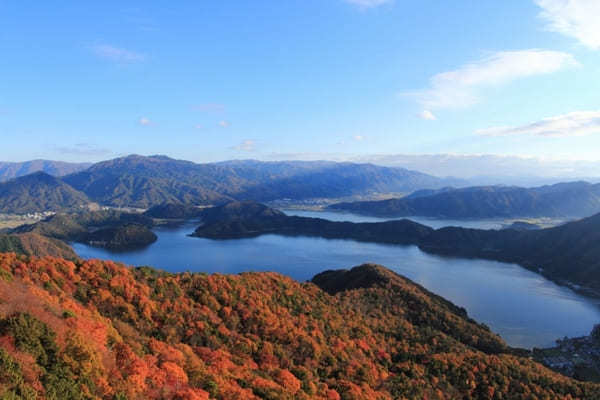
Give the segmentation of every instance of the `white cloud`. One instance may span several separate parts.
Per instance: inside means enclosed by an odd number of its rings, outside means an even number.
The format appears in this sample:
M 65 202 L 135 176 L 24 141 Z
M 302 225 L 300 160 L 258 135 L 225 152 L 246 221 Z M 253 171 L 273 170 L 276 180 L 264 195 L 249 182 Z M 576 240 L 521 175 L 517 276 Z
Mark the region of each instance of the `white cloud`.
M 203 125 L 199 124 L 197 124 L 193 127 L 196 129 L 202 129 L 204 128 Z
M 256 142 L 253 140 L 248 139 L 243 141 L 239 144 L 235 146 L 231 147 L 231 149 L 239 151 L 246 151 L 250 152 L 255 150 L 256 146 Z
M 577 65 L 575 59 L 569 54 L 561 52 L 531 49 L 519 51 L 506 51 L 494 53 L 487 57 L 475 62 L 464 65 L 457 69 L 437 74 L 431 78 L 429 88 L 420 91 L 404 94 L 416 97 L 420 104 L 427 109 L 452 108 L 463 108 L 478 103 L 484 89 L 509 83 L 520 78 L 552 73 L 569 66 Z
M 147 126 L 152 125 L 152 121 L 149 119 L 145 117 L 143 117 L 139 119 L 139 124 L 143 126 Z
M 570 136 L 583 136 L 596 133 L 600 133 L 600 111 L 579 111 L 543 119 L 539 121 L 520 126 L 510 127 L 495 127 L 476 131 L 478 135 L 495 136 L 524 135 L 551 136 L 557 136 L 561 137 Z
M 231 125 L 230 122 L 223 120 L 218 123 L 219 126 L 225 128 L 230 126 Z
M 135 52 L 125 49 L 116 47 L 109 45 L 97 45 L 92 47 L 92 49 L 96 55 L 102 58 L 117 62 L 124 63 L 140 62 L 145 60 L 146 56 L 143 54 Z
M 419 115 L 420 118 L 426 120 L 437 120 L 437 118 L 431 111 L 427 110 L 423 110 Z
M 595 50 L 600 49 L 600 1 L 596 0 L 534 0 L 537 5 L 543 9 L 540 16 L 548 22 L 547 29 L 575 38 L 584 45 Z
M 353 139 L 356 141 L 362 141 L 366 138 L 364 136 L 360 135 L 357 135 L 353 136 Z
M 390 3 L 394 0 L 344 0 L 348 3 L 364 8 L 370 8 L 380 6 L 389 3 Z

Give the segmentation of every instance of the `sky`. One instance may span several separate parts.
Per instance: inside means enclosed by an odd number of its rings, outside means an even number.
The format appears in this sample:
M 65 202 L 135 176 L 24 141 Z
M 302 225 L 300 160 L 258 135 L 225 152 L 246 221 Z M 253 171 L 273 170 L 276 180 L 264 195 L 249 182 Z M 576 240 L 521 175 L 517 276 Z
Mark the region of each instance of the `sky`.
M 159 1 L 45 2 L 26 0 L 0 0 L 0 160 L 17 161 L 39 158 L 73 161 L 96 161 L 128 154 L 161 154 L 201 162 L 240 158 L 269 159 L 297 158 L 365 159 L 393 155 L 514 156 L 548 160 L 600 161 L 600 0 L 539 0 L 473 1 L 405 0 Z

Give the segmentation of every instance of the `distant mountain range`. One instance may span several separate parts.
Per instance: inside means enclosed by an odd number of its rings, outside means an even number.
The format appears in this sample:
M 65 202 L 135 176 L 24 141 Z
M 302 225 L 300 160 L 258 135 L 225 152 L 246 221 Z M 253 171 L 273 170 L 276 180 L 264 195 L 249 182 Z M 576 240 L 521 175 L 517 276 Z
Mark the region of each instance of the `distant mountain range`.
M 440 188 L 455 180 L 447 180 L 420 173 L 399 168 L 380 167 L 368 164 L 321 162 L 277 162 L 235 161 L 207 164 L 200 164 L 158 156 L 145 157 L 133 155 L 126 157 L 99 163 L 84 171 L 66 176 L 65 181 L 75 188 L 87 194 L 90 198 L 103 204 L 145 208 L 165 202 L 178 202 L 194 204 L 216 204 L 228 202 L 233 199 L 244 200 L 268 201 L 287 198 L 296 200 L 312 198 L 330 198 L 377 193 L 404 193 L 423 188 Z
M 465 182 L 454 179 L 443 179 L 409 170 L 364 164 L 325 162 L 277 162 L 235 161 L 201 164 L 159 156 L 148 157 L 132 155 L 95 164 L 88 168 L 67 175 L 50 183 L 48 175 L 32 175 L 28 178 L 22 177 L 8 182 L 6 187 L 19 186 L 22 190 L 18 192 L 6 190 L 0 194 L 0 212 L 25 212 L 64 209 L 72 206 L 71 197 L 77 197 L 83 202 L 92 201 L 111 206 L 147 208 L 166 203 L 180 203 L 192 205 L 207 205 L 222 204 L 235 200 L 247 200 L 268 201 L 281 199 L 302 200 L 316 198 L 327 198 L 332 199 L 358 195 L 363 196 L 396 193 L 406 193 L 425 188 L 439 188 L 449 185 L 459 185 Z M 27 185 L 38 185 L 48 183 L 46 189 L 71 187 L 71 196 L 61 193 L 40 192 L 40 197 L 51 199 L 44 203 L 39 199 L 29 198 Z
M 43 160 L 31 160 L 33 161 L 19 162 L 0 162 L 0 182 L 5 181 L 27 175 L 36 172 L 44 172 L 50 175 L 59 177 L 86 169 L 93 164 L 89 163 L 71 163 L 59 161 Z
M 85 194 L 74 189 L 60 179 L 43 172 L 37 172 L 32 174 L 11 180 L 0 184 L 0 213 L 16 213 L 20 214 L 47 211 L 54 211 L 77 208 L 87 205 L 90 201 Z
M 380 216 L 423 216 L 453 218 L 477 218 L 543 216 L 547 217 L 586 216 L 600 211 L 600 185 L 578 182 L 531 188 L 496 186 L 462 188 L 467 182 L 451 178 L 440 178 L 410 170 L 365 164 L 318 161 L 298 161 L 264 162 L 249 160 L 202 164 L 160 156 L 144 156 L 132 155 L 98 163 L 60 178 L 43 172 L 23 176 L 0 184 L 0 213 L 21 213 L 70 209 L 93 202 L 108 206 L 146 208 L 165 204 L 206 205 L 219 205 L 234 201 L 302 201 L 318 199 L 371 198 L 412 193 L 408 196 L 391 200 L 343 203 L 331 207 L 335 209 Z
M 600 212 L 600 184 L 592 184 L 585 182 L 572 182 L 532 188 L 497 186 L 471 187 L 457 189 L 451 188 L 418 191 L 406 197 L 379 201 L 368 201 L 333 204 L 328 208 L 362 214 L 387 217 L 397 217 L 420 216 L 442 218 L 501 218 L 524 217 L 584 217 Z
M 407 168 L 438 176 L 454 176 L 464 178 L 476 185 L 489 185 L 506 184 L 529 187 L 545 185 L 569 181 L 582 180 L 598 182 L 600 175 L 600 162 L 596 161 L 556 159 L 547 159 L 531 157 L 483 154 L 383 154 L 381 155 L 367 155 L 351 157 L 346 161 L 373 163 L 379 165 Z

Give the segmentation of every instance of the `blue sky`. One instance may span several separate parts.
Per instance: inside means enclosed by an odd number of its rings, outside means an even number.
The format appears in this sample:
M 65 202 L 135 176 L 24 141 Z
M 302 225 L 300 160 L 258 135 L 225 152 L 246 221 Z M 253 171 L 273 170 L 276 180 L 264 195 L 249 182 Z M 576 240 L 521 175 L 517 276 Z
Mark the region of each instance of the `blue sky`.
M 0 1 L 0 160 L 13 161 L 41 158 L 75 161 L 96 161 L 130 153 L 161 154 L 197 161 L 211 161 L 234 158 L 338 158 L 388 154 L 485 154 L 531 156 L 549 159 L 599 160 L 600 128 L 600 2 L 595 0 L 421 1 L 396 0 L 206 1 L 150 2 L 146 1 L 58 2 Z

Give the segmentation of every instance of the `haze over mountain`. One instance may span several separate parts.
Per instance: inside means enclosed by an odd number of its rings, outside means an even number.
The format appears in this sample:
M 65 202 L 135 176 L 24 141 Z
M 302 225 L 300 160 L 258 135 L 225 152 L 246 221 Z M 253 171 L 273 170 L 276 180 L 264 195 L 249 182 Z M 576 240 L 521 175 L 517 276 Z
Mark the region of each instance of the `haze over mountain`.
M 586 180 L 596 182 L 600 181 L 600 161 L 576 160 L 564 158 L 553 159 L 531 156 L 502 155 L 486 154 L 380 154 L 374 155 L 335 157 L 334 159 L 358 162 L 368 162 L 380 165 L 406 168 L 419 171 L 436 176 L 453 176 L 461 178 L 478 185 L 496 185 L 500 184 L 524 186 L 536 186 L 547 185 L 565 181 Z
M 89 167 L 92 163 L 73 163 L 60 161 L 42 160 L 30 160 L 32 161 L 20 162 L 0 162 L 0 182 L 30 174 L 36 172 L 44 172 L 50 175 L 59 177 L 83 170 Z
M 85 206 L 91 202 L 86 195 L 74 189 L 59 178 L 54 177 L 43 172 L 37 172 L 32 174 L 11 180 L 0 184 L 0 212 L 5 213 L 30 213 L 48 211 L 55 211 L 69 209 L 73 209 Z
M 362 214 L 390 217 L 424 216 L 428 217 L 461 219 L 466 218 L 503 218 L 526 217 L 585 217 L 600 212 L 600 184 L 592 184 L 585 182 L 572 182 L 532 188 L 509 187 L 503 186 L 469 187 L 457 189 L 451 188 L 418 191 L 404 198 L 373 201 L 341 203 L 330 205 L 330 209 L 347 211 Z

